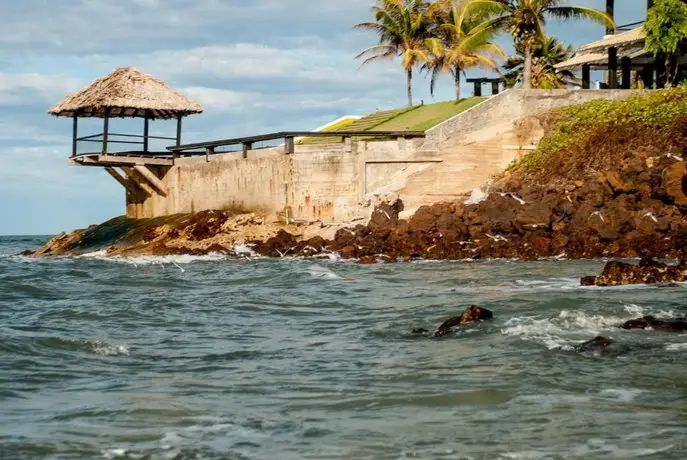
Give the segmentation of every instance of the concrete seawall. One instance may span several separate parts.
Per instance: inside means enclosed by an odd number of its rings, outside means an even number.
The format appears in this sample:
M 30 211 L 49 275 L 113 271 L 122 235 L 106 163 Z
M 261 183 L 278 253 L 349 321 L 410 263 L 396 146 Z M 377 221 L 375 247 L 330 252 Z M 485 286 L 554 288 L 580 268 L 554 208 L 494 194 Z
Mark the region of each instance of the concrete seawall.
M 422 205 L 456 197 L 482 185 L 539 142 L 543 133 L 536 125 L 523 132 L 516 129 L 517 122 L 531 115 L 558 107 L 581 103 L 594 99 L 621 99 L 637 92 L 625 90 L 602 91 L 580 90 L 509 90 L 482 103 L 427 131 L 425 140 L 409 140 L 310 145 L 297 145 L 294 154 L 284 155 L 282 147 L 249 151 L 246 159 L 239 153 L 231 153 L 178 159 L 173 167 L 151 168 L 166 189 L 166 196 L 153 192 L 145 199 L 127 194 L 127 215 L 138 219 L 213 209 L 232 209 L 264 213 L 275 218 L 332 223 L 368 218 L 370 208 L 379 196 L 401 197 L 409 211 Z

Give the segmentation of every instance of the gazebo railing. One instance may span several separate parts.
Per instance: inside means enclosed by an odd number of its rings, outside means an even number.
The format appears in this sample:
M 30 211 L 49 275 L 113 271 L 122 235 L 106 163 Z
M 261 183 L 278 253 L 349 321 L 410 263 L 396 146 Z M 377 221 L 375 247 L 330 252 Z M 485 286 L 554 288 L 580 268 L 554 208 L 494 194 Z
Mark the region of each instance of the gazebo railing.
M 76 138 L 73 147 L 72 157 L 81 155 L 97 153 L 106 154 L 110 153 L 117 154 L 117 149 L 111 150 L 111 145 L 137 145 L 142 147 L 137 149 L 137 153 L 148 154 L 150 140 L 176 141 L 177 137 L 171 137 L 147 135 L 141 135 L 117 133 L 110 133 L 103 132 Z M 96 144 L 100 144 L 101 148 L 91 149 L 86 149 L 86 152 L 80 153 L 79 144 L 83 145 L 85 143 Z M 163 150 L 155 151 L 156 156 L 169 153 Z

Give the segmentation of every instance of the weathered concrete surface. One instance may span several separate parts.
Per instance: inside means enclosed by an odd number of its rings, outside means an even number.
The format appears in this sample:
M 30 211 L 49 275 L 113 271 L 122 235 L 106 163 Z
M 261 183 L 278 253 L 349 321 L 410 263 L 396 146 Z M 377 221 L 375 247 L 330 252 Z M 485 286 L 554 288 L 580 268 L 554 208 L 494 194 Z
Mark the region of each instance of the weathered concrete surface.
M 347 222 L 368 217 L 379 197 L 401 198 L 406 205 L 406 212 L 411 213 L 420 206 L 453 199 L 480 187 L 539 142 L 544 131 L 537 125 L 515 126 L 518 122 L 534 114 L 558 107 L 585 102 L 597 98 L 621 99 L 637 92 L 624 90 L 605 91 L 531 90 L 509 90 L 484 102 L 429 130 L 425 140 L 406 140 L 382 142 L 354 142 L 347 144 L 299 145 L 293 155 L 285 155 L 282 148 L 251 150 L 245 159 L 238 153 L 178 159 L 172 168 L 150 168 L 166 192 L 166 197 L 157 192 L 132 171 L 126 177 L 137 183 L 149 194 L 127 194 L 127 216 L 135 218 L 148 218 L 214 209 L 228 209 L 262 213 L 286 220 L 334 222 Z

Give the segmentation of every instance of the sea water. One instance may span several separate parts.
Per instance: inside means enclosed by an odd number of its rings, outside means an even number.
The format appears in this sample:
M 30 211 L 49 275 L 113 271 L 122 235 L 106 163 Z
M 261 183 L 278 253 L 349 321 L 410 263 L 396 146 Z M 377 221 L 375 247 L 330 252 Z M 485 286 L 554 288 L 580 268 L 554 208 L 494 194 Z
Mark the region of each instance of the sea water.
M 671 318 L 687 314 L 687 289 L 640 286 L 605 288 L 579 287 L 579 277 L 600 273 L 604 261 L 536 261 L 443 262 L 366 266 L 338 260 L 234 259 L 222 256 L 108 259 L 99 254 L 76 258 L 36 259 L 15 256 L 20 250 L 36 247 L 44 238 L 0 238 L 0 459 L 528 459 L 687 458 L 687 335 L 616 329 L 619 322 L 648 313 Z M 431 329 L 474 303 L 493 310 L 495 319 L 439 339 L 410 334 L 417 326 Z M 577 353 L 573 346 L 600 334 L 623 344 L 622 350 L 606 353 Z

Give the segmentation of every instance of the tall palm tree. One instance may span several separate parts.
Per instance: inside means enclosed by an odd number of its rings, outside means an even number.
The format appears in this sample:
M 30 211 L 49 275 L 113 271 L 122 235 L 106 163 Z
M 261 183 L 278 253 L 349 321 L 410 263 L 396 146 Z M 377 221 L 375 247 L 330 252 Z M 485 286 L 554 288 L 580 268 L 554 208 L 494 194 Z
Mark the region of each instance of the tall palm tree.
M 532 86 L 536 88 L 545 89 L 564 88 L 568 85 L 579 85 L 578 80 L 573 72 L 569 70 L 559 70 L 555 68 L 556 64 L 568 60 L 574 52 L 572 46 L 565 46 L 554 37 L 545 37 L 542 43 L 535 43 L 532 48 Z M 504 71 L 503 76 L 508 87 L 513 87 L 523 82 L 525 56 L 525 52 L 522 46 L 516 46 L 516 54 L 509 57 L 503 66 Z
M 504 53 L 500 47 L 490 41 L 498 32 L 495 28 L 487 29 L 481 27 L 484 22 L 495 9 L 491 2 L 486 2 L 479 0 L 440 0 L 430 6 L 428 10 L 428 15 L 434 24 L 433 33 L 441 42 L 440 54 L 433 54 L 425 66 L 432 74 L 430 89 L 433 95 L 436 81 L 440 73 L 450 73 L 454 79 L 456 100 L 460 99 L 460 82 L 461 74 L 471 67 L 479 67 L 489 70 L 495 70 L 498 66 L 495 58 L 505 57 Z
M 377 4 L 373 8 L 375 22 L 368 22 L 359 24 L 354 27 L 375 32 L 379 35 L 379 44 L 365 49 L 355 59 L 363 59 L 363 65 L 379 60 L 392 59 L 399 56 L 406 75 L 406 82 L 409 107 L 413 105 L 412 94 L 412 87 L 413 69 L 428 60 L 431 54 L 438 53 L 439 40 L 428 35 L 429 23 L 427 12 L 428 4 L 423 0 L 377 0 Z
M 614 20 L 602 11 L 586 7 L 562 6 L 567 0 L 480 0 L 493 3 L 494 8 L 500 10 L 494 17 L 483 25 L 484 28 L 498 27 L 506 30 L 511 33 L 516 45 L 522 47 L 524 54 L 523 88 L 532 88 L 532 48 L 538 42 L 542 42 L 545 36 L 544 31 L 545 21 L 548 17 L 561 20 L 586 19 L 615 28 Z

